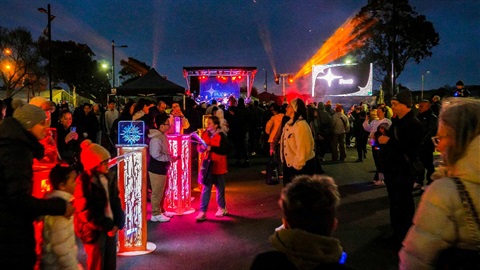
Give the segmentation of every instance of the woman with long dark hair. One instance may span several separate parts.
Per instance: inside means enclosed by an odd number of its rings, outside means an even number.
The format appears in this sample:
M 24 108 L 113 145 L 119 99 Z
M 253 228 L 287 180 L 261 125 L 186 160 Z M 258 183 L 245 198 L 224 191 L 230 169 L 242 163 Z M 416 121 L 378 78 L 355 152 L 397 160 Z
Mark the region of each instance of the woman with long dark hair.
M 316 167 L 315 163 L 314 140 L 309 124 L 307 122 L 307 109 L 305 103 L 300 98 L 294 98 L 287 107 L 285 115 L 291 119 L 285 124 L 280 141 L 281 145 L 280 148 L 284 171 L 284 176 L 283 181 L 284 185 L 288 184 L 294 176 L 303 174 L 310 175 L 314 175 Z

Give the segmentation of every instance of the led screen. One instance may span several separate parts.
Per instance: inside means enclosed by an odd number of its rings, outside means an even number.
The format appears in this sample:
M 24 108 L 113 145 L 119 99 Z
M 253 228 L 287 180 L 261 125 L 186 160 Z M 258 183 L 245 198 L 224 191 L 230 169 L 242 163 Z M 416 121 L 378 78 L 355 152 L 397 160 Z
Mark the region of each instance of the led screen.
M 240 84 L 241 80 L 236 77 L 221 77 L 219 78 L 215 77 L 207 77 L 200 80 L 200 95 L 202 99 L 208 100 L 213 98 L 218 99 L 228 97 L 232 95 L 238 97 L 240 94 Z M 235 80 L 232 79 L 235 78 Z
M 372 96 L 372 64 L 366 64 L 362 65 L 356 64 L 335 64 L 333 65 L 318 65 L 312 67 L 312 96 L 317 96 L 321 97 L 328 96 Z

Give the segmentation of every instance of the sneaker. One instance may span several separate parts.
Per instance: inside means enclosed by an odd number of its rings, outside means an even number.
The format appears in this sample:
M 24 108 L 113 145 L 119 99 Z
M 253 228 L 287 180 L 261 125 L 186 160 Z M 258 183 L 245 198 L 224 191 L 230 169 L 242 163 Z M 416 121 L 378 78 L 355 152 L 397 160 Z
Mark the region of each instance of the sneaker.
M 227 209 L 225 208 L 218 208 L 218 209 L 215 215 L 217 217 L 222 217 L 228 214 Z
M 198 212 L 200 213 L 196 216 L 195 220 L 196 218 L 196 221 L 204 221 L 206 220 L 206 216 L 205 212 Z
M 385 184 L 383 180 L 379 180 L 375 182 L 374 181 L 374 185 L 379 186 L 385 186 Z
M 275 227 L 275 232 L 277 232 L 286 228 L 284 226 L 282 223 L 282 225 L 276 228 Z
M 267 171 L 266 173 L 266 170 L 262 170 L 261 173 L 262 175 L 266 175 Z
M 173 218 L 175 215 L 171 212 L 165 212 L 161 214 L 163 214 L 163 215 L 169 218 Z
M 150 221 L 155 222 L 169 222 L 170 220 L 170 218 L 165 216 L 162 214 L 158 215 L 156 215 L 151 217 Z

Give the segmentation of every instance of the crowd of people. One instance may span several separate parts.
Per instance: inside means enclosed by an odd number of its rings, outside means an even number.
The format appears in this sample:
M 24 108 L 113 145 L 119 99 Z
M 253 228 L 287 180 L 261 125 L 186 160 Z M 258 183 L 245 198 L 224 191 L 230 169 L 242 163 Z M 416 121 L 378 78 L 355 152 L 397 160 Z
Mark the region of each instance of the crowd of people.
M 88 256 L 87 267 L 91 269 L 115 269 L 116 232 L 123 227 L 124 214 L 120 206 L 116 176 L 109 171 L 107 162 L 116 152 L 118 121 L 145 121 L 146 142 L 149 146 L 148 173 L 151 190 L 151 222 L 168 222 L 174 216 L 163 208 L 169 164 L 179 158 L 170 152 L 166 135 L 172 133 L 178 116 L 182 134 L 205 128 L 201 136 L 205 144 L 199 144 L 196 150 L 212 160 L 211 181 L 202 186 L 198 222 L 206 220 L 212 187 L 216 187 L 217 219 L 227 215 L 225 187 L 228 170 L 227 157 L 231 154 L 233 166 L 250 167 L 249 157 L 264 154 L 276 162 L 266 170 L 276 170 L 276 179 L 268 178 L 266 184 L 276 184 L 283 179 L 283 189 L 280 204 L 284 216 L 282 226 L 278 227 L 271 239 L 275 251 L 259 255 L 252 265 L 252 269 L 267 269 L 265 265 L 288 265 L 288 269 L 312 269 L 321 265 L 331 269 L 349 269 L 343 264 L 344 254 L 338 240 L 330 237 L 337 224 L 335 210 L 339 203 L 338 190 L 333 179 L 323 175 L 323 162 L 345 163 L 347 147 L 356 147 L 358 163 L 370 157 L 367 148 L 371 150 L 376 169 L 373 184 L 387 187 L 392 231 L 391 241 L 400 247 L 400 265 L 402 269 L 428 269 L 434 266 L 441 251 L 453 245 L 471 249 L 477 244 L 469 234 L 460 196 L 456 196 L 456 184 L 450 178 L 460 178 L 466 190 L 470 190 L 471 200 L 477 209 L 479 204 L 480 167 L 473 156 L 478 152 L 480 129 L 479 100 L 456 97 L 443 100 L 436 96 L 431 101 L 423 100 L 414 106 L 410 91 L 401 91 L 391 99 L 391 108 L 385 104 L 354 104 L 347 111 L 342 103 L 333 105 L 330 101 L 308 104 L 298 97 L 285 104 L 250 102 L 246 104 L 244 98 L 232 99 L 225 105 L 216 102 L 197 104 L 191 99 L 185 99 L 183 109 L 179 102 L 152 101 L 144 98 L 128 102 L 118 110 L 113 100 L 106 106 L 85 104 L 71 111 L 67 103 L 56 105 L 42 98 L 33 98 L 29 105 L 17 101 L 11 111 L 1 103 L 2 119 L 0 125 L 0 160 L 1 196 L 0 205 L 1 259 L 14 265 L 31 269 L 37 260 L 34 248 L 33 221 L 42 216 L 44 223 L 44 244 L 54 241 L 60 225 L 69 233 L 58 246 L 44 245 L 41 265 L 55 265 L 70 269 L 80 267 L 76 258 L 73 230 L 81 240 Z M 33 159 L 42 159 L 44 150 L 39 141 L 52 136 L 52 130 L 56 132 L 56 151 L 61 164 L 52 169 L 49 177 L 53 190 L 43 200 L 31 196 Z M 425 190 L 416 216 L 412 191 L 416 188 Z M 442 153 L 443 166 L 436 170 L 432 158 L 436 149 Z M 294 251 L 299 238 L 309 242 L 302 251 Z M 435 225 L 428 221 L 433 218 L 443 224 Z M 13 250 L 8 246 L 12 243 L 19 246 Z M 320 245 L 314 252 L 307 248 Z M 15 235 L 6 232 L 13 231 L 20 232 Z M 319 257 L 311 252 L 325 254 Z

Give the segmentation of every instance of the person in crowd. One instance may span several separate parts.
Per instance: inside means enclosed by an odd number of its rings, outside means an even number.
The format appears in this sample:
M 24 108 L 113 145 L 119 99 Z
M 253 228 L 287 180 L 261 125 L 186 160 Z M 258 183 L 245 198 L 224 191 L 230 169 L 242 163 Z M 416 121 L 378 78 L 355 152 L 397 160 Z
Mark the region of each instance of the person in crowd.
M 111 138 L 113 143 L 116 144 L 118 143 L 118 122 L 121 121 L 130 121 L 132 120 L 133 110 L 135 106 L 135 102 L 131 100 L 126 103 L 122 112 L 121 112 L 119 117 L 113 122 L 110 134 L 111 134 Z
M 74 210 L 70 203 L 60 198 L 39 199 L 32 196 L 33 180 L 33 158 L 42 159 L 44 151 L 43 146 L 39 143 L 45 136 L 48 128 L 46 113 L 40 108 L 30 104 L 25 104 L 15 110 L 13 116 L 0 121 L 0 244 L 0 263 L 7 269 L 33 269 L 36 261 L 34 230 L 33 222 L 38 217 L 44 215 L 63 215 L 67 218 L 71 216 Z
M 283 176 L 283 168 L 280 156 L 280 149 L 279 138 L 281 137 L 282 129 L 282 121 L 284 114 L 280 112 L 280 107 L 276 103 L 272 103 L 269 107 L 269 109 L 273 114 L 270 119 L 267 123 L 265 129 L 265 133 L 268 134 L 269 152 L 269 156 L 275 156 L 275 160 L 277 164 L 277 171 L 279 178 Z M 272 181 L 266 184 L 276 184 Z
M 104 115 L 105 127 L 105 131 L 108 137 L 111 137 L 111 134 L 110 134 L 113 124 L 114 123 L 116 119 L 118 119 L 120 115 L 118 111 L 115 107 L 115 102 L 114 100 L 110 100 L 108 103 L 107 108 Z
M 283 171 L 284 175 L 283 182 L 284 186 L 288 184 L 297 175 L 305 174 L 310 175 L 314 175 L 316 167 L 313 136 L 307 121 L 307 109 L 302 99 L 294 98 L 287 107 L 285 115 L 289 117 L 290 119 L 285 125 L 282 132 L 280 142 L 281 143 L 280 150 L 280 156 L 283 163 Z
M 148 136 L 150 137 L 149 148 L 150 159 L 148 165 L 148 173 L 152 189 L 151 202 L 151 213 L 152 215 L 150 221 L 155 222 L 168 222 L 173 215 L 165 211 L 163 207 L 163 201 L 166 184 L 168 170 L 170 166 L 170 162 L 179 159 L 172 155 L 166 135 L 166 133 L 170 128 L 169 116 L 165 114 L 160 114 L 155 117 L 155 122 L 158 129 L 150 129 Z
M 77 257 L 78 249 L 75 240 L 73 217 L 67 218 L 60 216 L 54 216 L 46 215 L 43 219 L 42 250 L 41 269 L 84 269 L 79 263 Z M 49 181 L 53 190 L 46 194 L 44 198 L 60 198 L 72 204 L 74 199 L 73 195 L 75 188 L 75 179 L 77 175 L 75 169 L 57 164 L 49 173 Z
M 343 162 L 346 157 L 346 144 L 345 139 L 346 133 L 348 133 L 350 129 L 350 125 L 349 121 L 347 117 L 343 112 L 343 105 L 337 104 L 335 108 L 335 112 L 332 118 L 332 129 L 333 131 L 331 143 L 332 161 L 337 161 L 339 160 Z M 340 152 L 340 157 L 339 155 Z
M 217 100 L 213 99 L 212 98 L 211 103 L 206 109 L 205 114 L 207 115 L 211 115 L 213 114 L 212 111 L 214 107 L 217 107 Z
M 74 116 L 74 126 L 76 126 L 79 132 L 81 132 L 84 138 L 87 138 L 91 140 L 95 141 L 97 137 L 97 133 L 100 125 L 98 120 L 96 116 L 92 111 L 92 105 L 88 103 L 85 103 L 83 107 L 83 111 L 82 113 L 78 113 L 78 117 L 75 117 L 75 113 Z
M 76 163 L 79 161 L 80 153 L 80 143 L 83 139 L 81 135 L 77 132 L 76 127 L 72 127 L 72 121 L 73 123 L 72 115 L 70 111 L 61 111 L 60 122 L 56 127 L 57 131 L 57 146 L 61 159 L 71 165 Z
M 319 102 L 317 105 L 319 118 L 320 120 L 320 130 L 319 135 L 322 136 L 323 140 L 320 140 L 319 145 L 319 152 L 315 154 L 318 155 L 320 161 L 325 161 L 324 157 L 327 152 L 329 151 L 331 142 L 332 132 L 332 116 L 325 110 L 325 106 L 323 102 Z
M 167 109 L 167 105 L 164 101 L 160 100 L 157 104 L 158 114 L 167 114 L 166 109 Z
M 225 135 L 228 135 L 229 130 L 229 126 L 227 121 L 224 117 L 224 112 L 222 108 L 217 107 L 212 110 L 213 114 L 214 115 L 218 117 L 220 122 L 220 127 L 222 131 Z
M 188 120 L 190 124 L 189 128 L 188 128 L 184 130 L 185 134 L 191 134 L 192 132 L 196 132 L 197 130 L 202 128 L 202 116 L 197 108 L 197 105 L 194 100 L 190 98 L 186 98 L 185 101 L 186 106 L 184 114 L 185 118 L 188 119 Z M 223 118 L 223 113 L 222 116 Z
M 215 217 L 222 217 L 227 215 L 227 211 L 225 197 L 225 176 L 228 171 L 227 166 L 228 142 L 227 136 L 221 131 L 220 122 L 217 116 L 208 116 L 206 131 L 202 134 L 202 138 L 205 142 L 207 146 L 206 147 L 200 144 L 198 146 L 198 150 L 200 153 L 209 152 L 204 155 L 209 155 L 213 163 L 211 170 L 211 176 L 212 180 L 210 184 L 203 185 L 201 195 L 199 214 L 195 217 L 197 221 L 206 221 L 206 214 L 211 194 L 212 185 L 215 185 L 217 194 L 216 197 L 218 208 Z
M 167 133 L 167 134 L 171 134 L 175 132 L 175 119 L 176 117 L 180 117 L 181 121 L 180 134 L 183 134 L 184 130 L 189 128 L 190 126 L 189 120 L 185 117 L 181 108 L 179 102 L 173 102 L 172 105 L 172 109 L 170 113 L 169 119 L 170 125 L 170 129 Z
M 331 236 L 338 223 L 336 215 L 340 200 L 340 196 L 337 185 L 331 177 L 316 175 L 311 176 L 301 175 L 296 177 L 282 190 L 279 203 L 283 216 L 282 220 L 285 228 L 276 232 L 270 237 L 270 241 L 275 251 L 270 251 L 259 254 L 255 257 L 251 265 L 250 270 L 279 269 L 352 269 L 345 265 L 346 255 L 338 239 Z
M 140 98 L 136 104 L 132 115 L 132 120 L 139 120 L 144 121 L 146 125 L 150 122 L 148 118 L 149 109 L 153 106 L 154 106 L 152 101 L 148 100 L 149 99 Z
M 375 163 L 376 171 L 374 176 L 373 183 L 380 186 L 384 185 L 384 172 L 380 168 L 380 158 L 379 153 L 380 147 L 378 143 L 378 138 L 375 137 L 375 132 L 377 132 L 380 125 L 386 123 L 386 129 L 388 130 L 392 123 L 390 119 L 386 118 L 386 110 L 387 110 L 385 106 L 380 106 L 376 109 L 377 113 L 378 120 L 371 120 L 370 122 L 370 117 L 367 115 L 362 125 L 365 131 L 369 132 L 369 137 L 370 143 L 372 147 L 372 155 Z
M 426 188 L 423 186 L 425 178 L 427 181 L 427 187 L 432 181 L 431 177 L 435 170 L 433 162 L 433 153 L 435 149 L 434 145 L 431 139 L 437 132 L 438 123 L 438 119 L 433 113 L 431 109 L 430 102 L 427 100 L 422 100 L 418 105 L 418 113 L 417 117 L 420 121 L 422 126 L 423 135 L 421 143 L 420 154 L 420 160 L 422 164 L 424 169 L 420 171 L 415 183 L 414 184 L 414 189 L 419 188 L 425 189 Z
M 454 94 L 455 97 L 470 97 L 470 92 L 464 86 L 464 85 L 463 81 L 459 80 L 456 84 L 456 92 Z
M 104 112 L 101 104 L 95 103 L 97 104 L 93 104 L 92 109 L 92 111 L 96 118 L 99 124 L 97 132 L 97 136 L 95 140 L 96 143 L 98 144 L 102 144 L 101 141 L 103 135 L 105 135 L 102 131 L 102 127 L 106 126 L 105 125 L 105 123 Z
M 385 163 L 385 182 L 389 199 L 390 207 L 390 220 L 393 231 L 392 242 L 396 247 L 400 245 L 412 223 L 415 207 L 412 193 L 414 180 L 417 173 L 416 168 L 420 162 L 419 159 L 419 150 L 422 137 L 422 131 L 421 124 L 415 116 L 411 108 L 412 104 L 411 92 L 408 89 L 400 92 L 392 98 L 392 109 L 395 116 L 392 120 L 392 125 L 389 129 L 387 135 L 379 136 L 378 141 L 381 148 L 386 144 Z
M 403 243 L 403 247 L 399 253 L 399 263 L 400 269 L 440 269 L 437 260 L 442 258 L 441 252 L 451 247 L 474 250 L 478 251 L 478 243 L 470 226 L 475 223 L 465 210 L 456 185 L 452 178 L 459 178 L 465 187 L 477 212 L 480 208 L 480 163 L 477 156 L 480 151 L 480 100 L 457 98 L 449 98 L 443 101 L 438 123 L 438 131 L 434 140 L 437 150 L 441 152 L 443 164 L 433 176 L 439 178 L 433 181 L 422 195 L 413 223 Z M 478 236 L 478 227 L 476 231 Z
M 366 147 L 368 139 L 369 133 L 363 129 L 363 124 L 365 121 L 367 116 L 366 111 L 362 110 L 362 106 L 355 106 L 355 113 L 351 113 L 354 117 L 353 128 L 353 135 L 355 138 L 355 145 L 357 152 L 357 158 L 356 162 L 362 162 L 364 158 L 367 159 L 367 149 Z
M 229 114 L 229 118 L 226 117 L 229 124 L 230 134 L 229 138 L 234 146 L 235 150 L 235 157 L 236 159 L 235 166 L 241 166 L 246 167 L 250 166 L 250 162 L 248 156 L 247 141 L 248 131 L 252 120 L 250 114 L 247 113 L 244 102 L 244 98 L 239 98 L 236 106 L 231 106 L 228 108 Z M 242 159 L 244 161 L 242 164 Z
M 248 112 L 250 113 L 252 121 L 248 134 L 248 147 L 250 155 L 255 156 L 259 151 L 259 143 L 262 136 L 264 127 L 263 123 L 264 123 L 263 119 L 264 109 L 260 108 L 258 100 L 254 101 L 250 101 L 248 108 Z
M 438 118 L 441 107 L 441 101 L 440 96 L 436 95 L 434 97 L 433 95 L 432 102 L 430 108 L 437 118 Z
M 7 106 L 4 101 L 0 100 L 0 120 L 2 120 L 6 117 L 7 107 Z
M 84 170 L 77 178 L 74 196 L 75 215 L 74 222 L 75 232 L 82 242 L 87 256 L 87 265 L 88 269 L 116 269 L 116 254 L 117 240 L 116 235 L 119 229 L 123 228 L 125 221 L 125 215 L 121 207 L 117 180 L 113 173 L 109 173 L 108 164 L 110 157 L 109 152 L 103 147 L 87 139 L 80 144 L 82 149 L 80 157 Z

